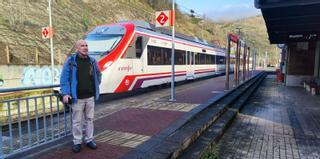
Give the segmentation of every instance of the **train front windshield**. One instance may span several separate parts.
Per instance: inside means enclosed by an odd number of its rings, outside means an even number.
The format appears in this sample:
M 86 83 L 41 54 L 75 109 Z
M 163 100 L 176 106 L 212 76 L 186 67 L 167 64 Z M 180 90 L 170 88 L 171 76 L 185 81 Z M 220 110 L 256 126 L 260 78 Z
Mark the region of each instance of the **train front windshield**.
M 121 40 L 123 36 L 125 31 L 124 27 L 120 26 L 98 26 L 91 32 L 86 36 L 85 41 L 87 42 L 89 51 L 89 55 L 93 57 L 97 60 L 101 59 L 103 57 L 113 50 L 118 44 Z

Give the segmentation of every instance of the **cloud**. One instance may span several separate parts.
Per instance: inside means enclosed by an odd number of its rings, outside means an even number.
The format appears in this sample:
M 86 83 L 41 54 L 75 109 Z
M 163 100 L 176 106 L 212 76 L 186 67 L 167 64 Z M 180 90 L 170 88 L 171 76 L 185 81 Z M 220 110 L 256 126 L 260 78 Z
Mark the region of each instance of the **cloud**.
M 231 21 L 240 19 L 261 14 L 260 10 L 254 8 L 254 7 L 252 4 L 244 3 L 241 4 L 226 4 L 217 8 L 213 8 L 213 9 L 208 11 L 205 13 L 207 17 L 215 21 Z

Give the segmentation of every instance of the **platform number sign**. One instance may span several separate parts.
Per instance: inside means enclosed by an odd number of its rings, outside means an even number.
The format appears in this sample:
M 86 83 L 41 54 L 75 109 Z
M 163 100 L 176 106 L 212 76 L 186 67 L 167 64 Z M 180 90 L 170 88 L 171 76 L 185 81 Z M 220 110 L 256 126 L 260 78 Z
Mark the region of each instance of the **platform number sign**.
M 161 27 L 172 26 L 173 24 L 172 12 L 169 10 L 165 11 L 162 11 L 156 12 L 156 27 Z
M 53 33 L 51 27 L 43 27 L 41 31 L 42 37 L 43 39 L 47 39 L 52 37 Z

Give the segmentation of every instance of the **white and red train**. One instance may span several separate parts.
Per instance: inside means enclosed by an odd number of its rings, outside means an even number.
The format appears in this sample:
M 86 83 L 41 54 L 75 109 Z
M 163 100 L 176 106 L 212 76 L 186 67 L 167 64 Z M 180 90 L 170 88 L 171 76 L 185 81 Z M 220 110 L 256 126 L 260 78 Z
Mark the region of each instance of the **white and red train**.
M 84 40 L 88 43 L 89 51 L 89 55 L 97 59 L 102 75 L 102 81 L 100 87 L 101 94 L 112 93 L 116 93 L 130 91 L 137 89 L 171 82 L 171 50 L 172 46 L 171 37 L 168 30 L 164 30 L 152 29 L 149 23 L 139 21 L 137 22 L 124 22 L 107 25 L 100 25 L 95 28 L 85 36 Z M 175 81 L 190 80 L 211 75 L 224 73 L 225 69 L 225 50 L 207 43 L 196 38 L 178 34 L 175 38 Z M 235 57 L 231 57 L 231 64 Z M 233 70 L 233 64 L 230 69 Z

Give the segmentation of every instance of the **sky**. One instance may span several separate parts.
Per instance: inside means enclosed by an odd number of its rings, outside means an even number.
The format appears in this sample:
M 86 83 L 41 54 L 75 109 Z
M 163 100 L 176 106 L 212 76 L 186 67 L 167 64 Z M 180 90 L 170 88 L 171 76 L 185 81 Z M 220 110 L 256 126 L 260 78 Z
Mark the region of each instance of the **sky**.
M 256 9 L 254 6 L 254 0 L 175 0 L 175 4 L 176 2 L 178 4 L 180 9 L 184 12 L 189 12 L 190 9 L 192 9 L 199 15 L 205 15 L 206 17 L 211 19 L 215 21 L 230 21 L 248 17 L 257 15 L 261 15 L 261 14 L 260 10 Z

